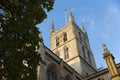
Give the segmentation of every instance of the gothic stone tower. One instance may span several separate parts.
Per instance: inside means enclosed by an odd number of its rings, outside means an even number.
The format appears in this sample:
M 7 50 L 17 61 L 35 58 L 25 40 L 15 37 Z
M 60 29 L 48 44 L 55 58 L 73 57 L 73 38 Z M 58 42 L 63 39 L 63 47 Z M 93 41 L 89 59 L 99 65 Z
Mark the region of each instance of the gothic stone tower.
M 53 21 L 52 26 L 50 30 L 50 49 L 57 55 L 61 58 L 69 65 L 73 68 L 80 74 L 85 77 L 86 76 L 95 72 L 96 72 L 96 63 L 95 65 L 94 57 L 91 51 L 89 43 L 89 40 L 83 24 L 82 25 L 82 29 L 79 28 L 75 23 L 74 18 L 72 14 L 72 11 L 70 11 L 69 15 L 69 19 L 67 25 L 66 25 L 58 30 L 55 31 L 54 28 L 54 23 Z

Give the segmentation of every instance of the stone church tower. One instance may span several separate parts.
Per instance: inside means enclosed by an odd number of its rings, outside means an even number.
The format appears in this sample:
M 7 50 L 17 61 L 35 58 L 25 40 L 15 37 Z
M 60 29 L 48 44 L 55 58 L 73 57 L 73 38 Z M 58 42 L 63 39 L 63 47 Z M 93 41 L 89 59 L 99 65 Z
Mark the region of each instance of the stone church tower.
M 89 41 L 88 36 L 83 24 L 82 25 L 82 29 L 79 28 L 76 24 L 74 20 L 74 18 L 72 14 L 72 11 L 70 11 L 69 15 L 69 19 L 67 24 L 63 27 L 58 30 L 55 31 L 54 26 L 54 22 L 52 22 L 52 25 L 50 31 L 50 49 L 57 55 L 62 59 L 70 66 L 74 69 L 80 74 L 85 77 L 86 76 L 91 74 L 95 72 L 96 72 L 96 66 L 94 58 L 94 56 L 91 51 Z

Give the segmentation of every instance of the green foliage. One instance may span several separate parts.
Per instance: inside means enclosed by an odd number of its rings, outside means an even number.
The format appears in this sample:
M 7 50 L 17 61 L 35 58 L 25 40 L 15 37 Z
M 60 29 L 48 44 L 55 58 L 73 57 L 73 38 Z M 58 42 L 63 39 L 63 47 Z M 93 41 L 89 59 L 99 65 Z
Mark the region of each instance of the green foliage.
M 39 33 L 40 33 L 37 27 L 36 28 L 36 24 L 40 23 L 47 17 L 46 12 L 48 12 L 53 9 L 54 0 L 1 0 L 0 3 L 0 80 L 36 80 L 37 78 L 37 71 L 36 69 L 39 64 L 40 58 L 40 56 L 38 52 L 39 44 L 37 44 L 41 41 L 42 41 L 39 37 Z

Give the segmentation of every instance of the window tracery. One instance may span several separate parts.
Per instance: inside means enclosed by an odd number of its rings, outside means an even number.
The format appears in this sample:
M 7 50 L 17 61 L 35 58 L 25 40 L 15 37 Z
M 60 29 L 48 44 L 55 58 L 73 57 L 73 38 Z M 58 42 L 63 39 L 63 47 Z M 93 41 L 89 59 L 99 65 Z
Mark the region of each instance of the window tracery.
M 66 42 L 67 40 L 67 33 L 65 31 L 63 34 L 63 41 Z
M 59 46 L 60 45 L 60 41 L 59 37 L 56 37 L 56 46 Z
M 68 47 L 65 46 L 64 49 L 64 58 L 65 60 L 69 58 L 69 54 Z

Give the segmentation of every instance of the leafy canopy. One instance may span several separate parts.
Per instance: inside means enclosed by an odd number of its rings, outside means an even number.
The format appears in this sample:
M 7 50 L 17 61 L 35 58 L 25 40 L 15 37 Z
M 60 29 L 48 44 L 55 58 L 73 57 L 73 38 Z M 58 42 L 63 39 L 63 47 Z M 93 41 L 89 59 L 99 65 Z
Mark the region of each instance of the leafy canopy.
M 37 27 L 36 28 L 36 24 L 41 23 L 47 16 L 47 14 L 46 13 L 53 9 L 54 0 L 1 0 L 0 3 L 0 80 L 36 80 L 37 78 L 37 69 L 36 69 L 39 64 L 40 58 L 40 56 L 38 52 L 39 45 L 38 43 L 43 40 L 41 38 L 40 40 L 39 33 L 40 33 Z

